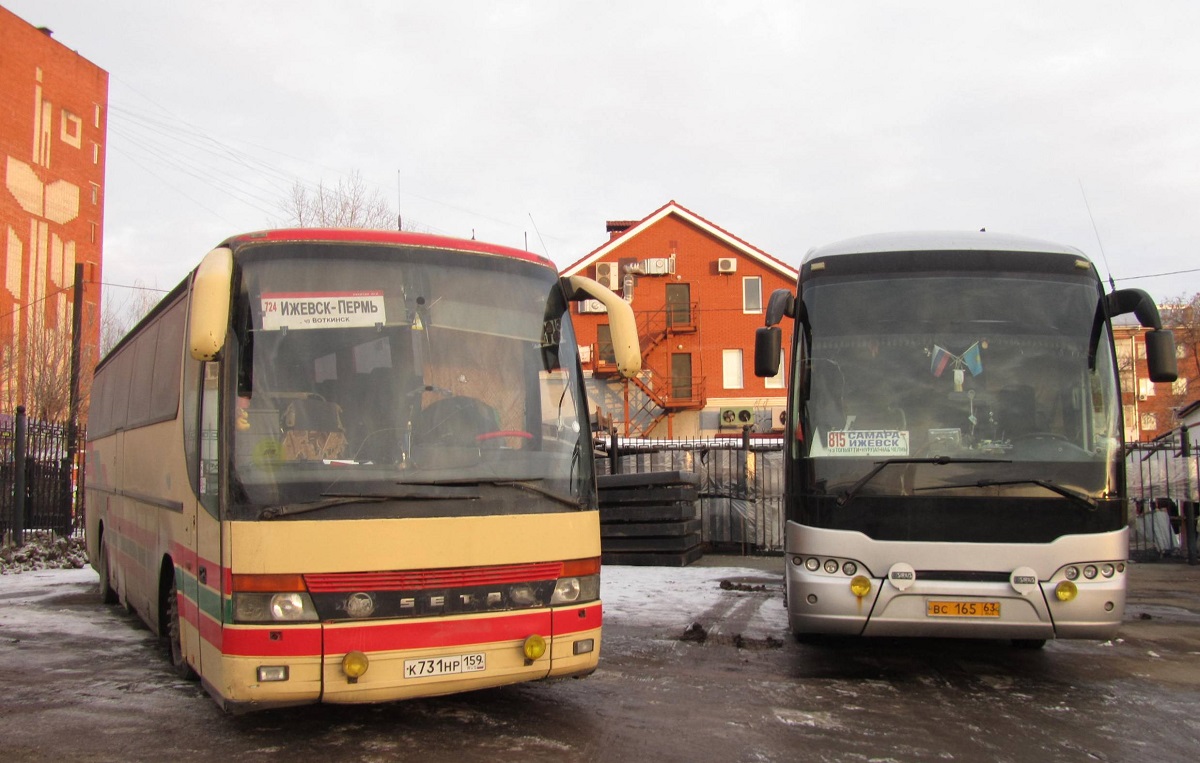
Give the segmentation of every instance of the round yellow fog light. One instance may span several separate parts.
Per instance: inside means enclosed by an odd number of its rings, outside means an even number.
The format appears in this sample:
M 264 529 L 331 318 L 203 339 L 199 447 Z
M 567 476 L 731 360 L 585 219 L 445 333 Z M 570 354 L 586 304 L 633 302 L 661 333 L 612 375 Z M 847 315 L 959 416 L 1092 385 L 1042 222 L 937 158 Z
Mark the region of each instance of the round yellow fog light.
M 1055 594 L 1057 599 L 1064 602 L 1071 601 L 1077 596 L 1078 588 L 1074 582 L 1064 580 L 1059 582 L 1055 588 Z
M 356 679 L 362 676 L 367 670 L 369 665 L 369 661 L 367 657 L 363 652 L 357 651 L 348 652 L 343 658 L 342 663 L 343 670 L 348 677 L 352 679 Z
M 871 592 L 872 585 L 870 579 L 862 575 L 858 575 L 851 579 L 850 584 L 850 590 L 857 598 L 862 598 Z
M 545 639 L 539 635 L 534 634 L 528 637 L 525 641 L 523 647 L 523 652 L 526 658 L 531 661 L 537 660 L 545 654 L 547 645 Z

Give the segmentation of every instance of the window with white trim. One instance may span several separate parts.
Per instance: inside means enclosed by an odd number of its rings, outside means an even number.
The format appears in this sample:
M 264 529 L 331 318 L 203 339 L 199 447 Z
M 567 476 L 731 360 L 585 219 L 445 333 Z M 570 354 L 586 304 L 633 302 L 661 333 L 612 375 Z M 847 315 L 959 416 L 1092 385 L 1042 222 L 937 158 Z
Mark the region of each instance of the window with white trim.
M 752 314 L 762 313 L 763 309 L 762 292 L 762 278 L 759 276 L 748 276 L 742 278 L 743 292 L 743 313 Z
M 723 385 L 725 389 L 743 389 L 743 353 L 741 349 L 726 349 L 722 351 L 723 367 Z

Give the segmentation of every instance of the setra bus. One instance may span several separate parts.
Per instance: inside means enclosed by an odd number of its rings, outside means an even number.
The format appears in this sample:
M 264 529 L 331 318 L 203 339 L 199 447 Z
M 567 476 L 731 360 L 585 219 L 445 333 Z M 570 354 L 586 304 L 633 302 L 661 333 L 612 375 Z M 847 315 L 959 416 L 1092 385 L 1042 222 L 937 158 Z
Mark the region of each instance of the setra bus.
M 122 602 L 163 638 L 176 671 L 199 679 L 223 709 L 237 711 L 310 703 L 363 703 L 442 694 L 544 678 L 587 675 L 596 668 L 601 643 L 600 540 L 591 433 L 569 302 L 597 298 L 607 306 L 618 367 L 626 375 L 638 371 L 640 356 L 632 310 L 620 297 L 586 277 L 560 278 L 551 262 L 527 252 L 447 237 L 384 231 L 296 229 L 236 235 L 218 246 L 99 363 L 95 372 L 87 440 L 86 508 L 88 548 L 106 602 Z
M 999 638 L 1037 649 L 1049 638 L 1111 638 L 1124 611 L 1128 536 L 1121 397 L 1109 319 L 1132 311 L 1145 327 L 1150 377 L 1157 382 L 1175 380 L 1174 341 L 1149 297 L 1139 289 L 1106 293 L 1091 261 L 1075 248 L 1019 237 L 982 233 L 877 234 L 813 249 L 803 259 L 796 292 L 776 290 L 755 340 L 756 374 L 775 376 L 782 351 L 781 318 L 795 319 L 789 350 L 788 421 L 785 451 L 785 593 L 790 630 L 800 639 L 813 635 L 922 636 Z

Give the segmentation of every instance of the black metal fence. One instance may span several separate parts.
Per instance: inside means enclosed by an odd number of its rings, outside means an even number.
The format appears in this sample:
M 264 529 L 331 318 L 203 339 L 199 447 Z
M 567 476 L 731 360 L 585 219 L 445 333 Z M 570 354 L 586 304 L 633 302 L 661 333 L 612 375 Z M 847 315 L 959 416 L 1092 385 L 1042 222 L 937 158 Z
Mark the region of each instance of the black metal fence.
M 65 537 L 83 532 L 82 457 L 72 457 L 69 451 L 70 434 L 65 423 L 23 420 L 23 411 L 14 414 L 0 413 L 0 539 L 18 538 L 26 530 L 50 530 Z M 23 507 L 15 499 L 19 487 L 24 491 Z M 83 437 L 81 432 L 75 440 L 81 444 Z M 23 460 L 23 475 L 17 464 Z M 23 443 L 18 443 L 19 435 L 23 435 Z
M 689 440 L 627 440 L 604 437 L 596 441 L 598 451 L 597 468 L 600 473 L 633 473 L 683 471 L 698 474 L 703 542 L 712 548 L 753 553 L 775 553 L 783 551 L 785 526 L 783 502 L 783 447 L 781 438 L 747 437 Z M 1180 557 L 1196 564 L 1197 493 L 1200 488 L 1200 454 L 1190 447 L 1185 450 L 1181 444 L 1188 435 L 1185 427 L 1153 443 L 1129 445 L 1127 456 L 1131 558 L 1141 561 Z
M 709 548 L 747 553 L 777 553 L 783 550 L 784 533 L 782 443 L 781 438 L 744 437 L 688 440 L 598 440 L 597 445 L 603 457 L 597 459 L 598 473 L 692 472 L 698 476 L 702 540 Z
M 1130 512 L 1132 525 L 1131 552 L 1135 559 L 1149 560 L 1165 557 L 1185 558 L 1191 564 L 1200 563 L 1197 557 L 1197 498 L 1199 489 L 1200 457 L 1193 446 L 1191 434 L 1186 426 L 1170 431 L 1152 442 L 1131 444 L 1128 448 L 1127 477 L 1133 505 Z

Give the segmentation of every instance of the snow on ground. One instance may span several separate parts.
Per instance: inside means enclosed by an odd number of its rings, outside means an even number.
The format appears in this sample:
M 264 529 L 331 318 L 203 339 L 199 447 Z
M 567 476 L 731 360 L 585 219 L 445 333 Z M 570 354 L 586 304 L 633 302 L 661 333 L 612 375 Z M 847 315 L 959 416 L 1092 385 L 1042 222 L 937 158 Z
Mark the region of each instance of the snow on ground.
M 645 626 L 665 635 L 677 636 L 696 621 L 711 632 L 722 629 L 722 623 L 729 622 L 726 633 L 761 639 L 787 631 L 778 580 L 758 570 L 734 567 L 696 567 L 676 568 L 607 565 L 602 570 L 602 595 L 606 623 Z M 95 627 L 94 619 L 106 610 L 99 606 L 98 576 L 89 566 L 81 569 L 46 569 L 0 575 L 0 632 L 18 627 L 36 630 L 85 630 Z M 54 597 L 94 595 L 97 606 L 94 611 L 34 606 Z M 730 581 L 723 590 L 722 581 Z

